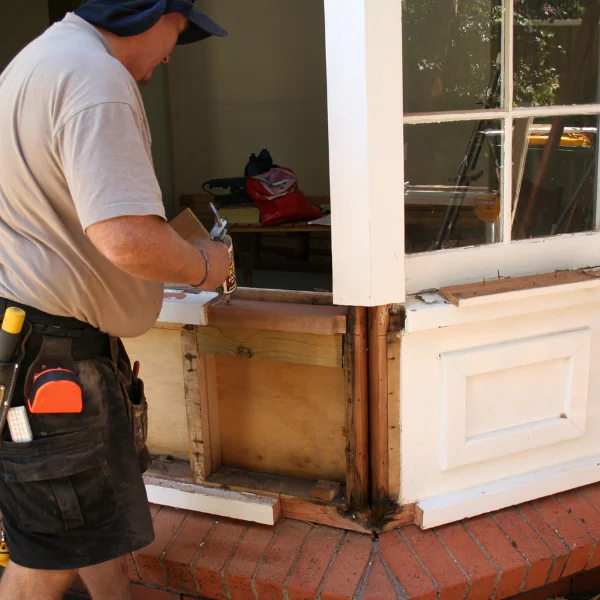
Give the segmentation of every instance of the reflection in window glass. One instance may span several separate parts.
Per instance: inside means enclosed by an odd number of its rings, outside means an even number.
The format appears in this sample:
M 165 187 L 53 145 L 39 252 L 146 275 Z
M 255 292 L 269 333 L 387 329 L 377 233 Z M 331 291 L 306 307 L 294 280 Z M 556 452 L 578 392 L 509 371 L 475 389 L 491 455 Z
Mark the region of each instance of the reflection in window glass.
M 597 209 L 596 175 L 597 169 L 597 116 L 572 116 L 514 120 L 513 140 L 513 240 L 567 233 L 575 233 L 596 229 Z
M 475 110 L 483 108 L 499 108 L 501 100 L 501 84 L 499 55 L 501 51 L 502 27 L 502 0 L 403 0 L 404 109 L 406 113 L 457 110 Z
M 598 58 L 599 52 L 598 23 L 600 15 L 600 6 L 598 2 L 589 0 L 514 0 L 514 102 L 516 106 L 594 103 L 598 101 Z
M 405 125 L 405 199 L 406 253 L 412 253 L 457 247 L 477 245 L 498 241 L 500 216 L 501 125 L 499 121 L 487 121 Z

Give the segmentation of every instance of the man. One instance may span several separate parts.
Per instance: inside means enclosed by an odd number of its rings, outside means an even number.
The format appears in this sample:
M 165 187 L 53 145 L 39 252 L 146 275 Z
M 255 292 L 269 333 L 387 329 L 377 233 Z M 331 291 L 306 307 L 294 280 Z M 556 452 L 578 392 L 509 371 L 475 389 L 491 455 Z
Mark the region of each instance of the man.
M 168 61 L 176 43 L 188 43 L 226 32 L 193 7 L 193 0 L 89 0 L 25 48 L 0 76 L 0 315 L 11 305 L 23 306 L 32 327 L 13 403 L 27 406 L 34 441 L 15 444 L 6 430 L 0 440 L 0 505 L 12 559 L 0 583 L 1 600 L 60 600 L 78 572 L 95 600 L 127 600 L 131 594 L 121 558 L 153 541 L 152 521 L 141 473 L 145 456 L 146 406 L 142 386 L 117 338 L 139 336 L 153 325 L 161 309 L 163 282 L 183 283 L 213 290 L 225 280 L 231 262 L 225 245 L 205 240 L 193 245 L 180 238 L 167 223 L 151 159 L 149 130 L 137 84 L 149 81 L 156 66 Z M 32 385 L 49 372 L 76 384 L 71 409 L 62 394 L 49 392 L 38 406 L 39 385 Z

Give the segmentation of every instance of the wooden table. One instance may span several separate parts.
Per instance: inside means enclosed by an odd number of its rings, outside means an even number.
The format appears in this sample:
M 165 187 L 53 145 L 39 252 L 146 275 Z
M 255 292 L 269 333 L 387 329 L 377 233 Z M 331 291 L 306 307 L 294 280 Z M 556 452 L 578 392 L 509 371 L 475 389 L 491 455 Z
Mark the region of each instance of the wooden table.
M 311 225 L 306 222 L 299 222 L 276 225 L 269 225 L 242 223 L 229 223 L 229 231 L 232 235 L 240 267 L 244 277 L 244 285 L 252 288 L 252 279 L 260 244 L 261 234 L 276 233 L 307 234 L 316 232 L 323 233 L 330 233 L 331 226 Z M 310 241 L 308 235 L 303 235 L 302 251 L 307 257 L 310 253 Z

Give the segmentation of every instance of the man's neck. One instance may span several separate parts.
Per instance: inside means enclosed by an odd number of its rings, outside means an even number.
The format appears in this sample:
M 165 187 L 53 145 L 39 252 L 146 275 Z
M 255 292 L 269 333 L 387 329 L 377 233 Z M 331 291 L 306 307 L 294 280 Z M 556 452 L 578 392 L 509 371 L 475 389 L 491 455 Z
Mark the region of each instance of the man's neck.
M 129 72 L 133 77 L 135 71 L 136 59 L 137 49 L 136 51 L 137 41 L 135 37 L 127 38 L 123 38 L 99 27 L 94 26 L 105 39 L 111 48 L 117 58 Z

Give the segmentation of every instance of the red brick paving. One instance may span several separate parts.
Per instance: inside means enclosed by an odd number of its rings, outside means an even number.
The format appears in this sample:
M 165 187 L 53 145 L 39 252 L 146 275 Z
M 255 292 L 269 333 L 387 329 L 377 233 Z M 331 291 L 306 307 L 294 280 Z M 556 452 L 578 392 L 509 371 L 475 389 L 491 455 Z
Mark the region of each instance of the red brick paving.
M 549 497 L 531 502 L 536 510 L 560 537 L 570 550 L 570 556 L 562 576 L 565 577 L 584 570 L 595 547 L 595 542 L 588 532 L 575 519 L 555 497 Z
M 392 531 L 380 536 L 380 552 L 396 578 L 400 586 L 408 597 L 415 600 L 436 600 L 438 596 L 438 587 L 434 581 L 421 565 L 400 531 Z M 460 598 L 464 598 L 464 590 Z
M 372 566 L 366 581 L 366 587 L 361 597 L 365 600 L 390 600 L 399 598 L 379 555 L 375 555 Z
M 154 542 L 141 552 L 135 553 L 135 558 L 139 573 L 143 582 L 148 584 L 165 587 L 168 585 L 161 561 L 163 555 L 179 529 L 188 515 L 187 511 L 172 508 L 168 507 L 164 507 L 154 518 L 155 538 Z
M 343 534 L 340 530 L 328 527 L 314 527 L 311 532 L 292 574 L 285 585 L 289 600 L 307 600 L 315 597 L 324 576 Z
M 468 579 L 445 548 L 438 536 L 432 531 L 423 531 L 416 526 L 412 525 L 402 529 L 401 533 L 426 569 L 440 591 L 440 600 L 459 600 L 465 598 L 468 587 Z
M 504 599 L 539 600 L 561 596 L 600 593 L 600 483 L 424 532 L 412 525 L 374 537 L 291 520 L 282 520 L 276 528 L 244 523 L 165 507 L 152 509 L 156 539 L 150 546 L 128 558 L 134 600 L 183 600 L 187 598 L 202 598 L 208 600 L 376 600 L 500 600 Z
M 251 524 L 241 539 L 236 550 L 223 569 L 224 576 L 231 600 L 255 600 L 253 589 L 253 575 L 266 550 L 274 535 L 274 529 L 263 525 Z
M 515 549 L 519 551 L 528 563 L 528 568 L 522 592 L 529 591 L 543 586 L 547 583 L 554 561 L 554 556 L 552 552 L 539 535 L 516 509 L 510 508 L 493 513 L 493 518 L 508 538 Z
M 469 580 L 470 585 L 467 597 L 468 600 L 480 600 L 492 598 L 499 582 L 500 573 L 461 523 L 457 523 L 439 528 L 437 532 L 440 538 L 444 543 L 448 550 L 465 572 Z
M 372 551 L 372 542 L 371 537 L 348 531 L 331 570 L 328 574 L 321 595 L 321 600 L 351 600 L 356 592 L 369 561 Z
M 518 512 L 525 518 L 530 525 L 537 533 L 553 554 L 554 558 L 554 562 L 548 579 L 548 583 L 554 582 L 561 578 L 570 555 L 570 551 L 566 544 L 560 539 L 558 535 L 534 508 L 531 504 L 527 503 L 517 507 Z
M 528 566 L 524 557 L 516 550 L 503 532 L 498 526 L 490 515 L 483 515 L 472 519 L 465 524 L 466 529 L 478 540 L 480 546 L 499 571 L 501 578 L 497 588 L 495 597 L 500 600 L 516 595 L 520 592 L 524 583 Z
M 198 592 L 190 565 L 199 551 L 200 546 L 215 525 L 215 517 L 203 514 L 190 514 L 183 524 L 179 534 L 167 551 L 164 555 L 162 561 L 163 567 L 166 574 L 169 588 L 194 594 Z
M 241 539 L 247 527 L 245 523 L 224 520 L 217 523 L 191 566 L 198 585 L 199 594 L 204 597 L 222 600 L 228 600 L 222 584 L 222 571 L 227 561 Z

